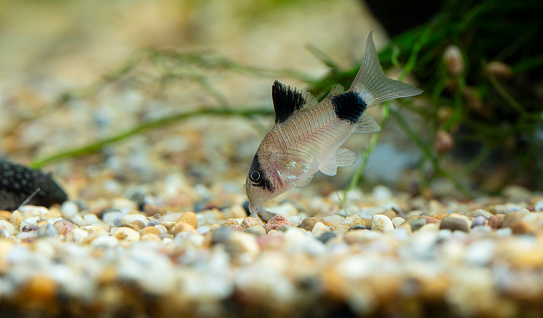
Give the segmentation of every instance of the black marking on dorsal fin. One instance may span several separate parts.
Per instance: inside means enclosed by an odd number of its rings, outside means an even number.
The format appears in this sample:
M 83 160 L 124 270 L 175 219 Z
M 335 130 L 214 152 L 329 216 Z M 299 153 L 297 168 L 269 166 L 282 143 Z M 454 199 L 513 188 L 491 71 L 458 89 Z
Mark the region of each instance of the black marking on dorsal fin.
M 282 123 L 287 119 L 296 111 L 300 109 L 305 105 L 306 101 L 302 92 L 283 84 L 276 80 L 272 87 L 272 98 L 274 106 L 276 116 L 275 123 Z
M 367 104 L 359 94 L 353 91 L 349 91 L 339 95 L 334 96 L 332 99 L 332 103 L 334 107 L 335 112 L 338 118 L 349 121 L 353 124 L 356 124 L 361 116 L 367 108 Z

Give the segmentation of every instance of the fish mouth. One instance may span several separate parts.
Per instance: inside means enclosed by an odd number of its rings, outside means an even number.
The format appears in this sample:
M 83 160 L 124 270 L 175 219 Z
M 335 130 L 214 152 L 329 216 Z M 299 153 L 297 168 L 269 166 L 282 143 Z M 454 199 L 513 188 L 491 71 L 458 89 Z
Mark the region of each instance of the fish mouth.
M 256 205 L 251 202 L 249 202 L 249 211 L 251 212 L 251 216 L 254 216 L 259 212 L 263 210 L 263 205 L 259 204 L 260 205 Z

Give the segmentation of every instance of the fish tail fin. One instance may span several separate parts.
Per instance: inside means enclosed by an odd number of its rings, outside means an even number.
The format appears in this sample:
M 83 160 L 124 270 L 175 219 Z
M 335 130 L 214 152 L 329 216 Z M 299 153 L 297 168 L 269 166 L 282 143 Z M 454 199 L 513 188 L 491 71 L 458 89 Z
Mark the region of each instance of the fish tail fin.
M 372 37 L 372 32 L 370 32 L 366 43 L 365 53 L 361 67 L 349 90 L 359 93 L 368 107 L 374 106 L 389 100 L 393 99 L 413 96 L 421 94 L 423 91 L 408 84 L 403 82 L 394 80 L 385 76 L 377 56 L 377 52 Z

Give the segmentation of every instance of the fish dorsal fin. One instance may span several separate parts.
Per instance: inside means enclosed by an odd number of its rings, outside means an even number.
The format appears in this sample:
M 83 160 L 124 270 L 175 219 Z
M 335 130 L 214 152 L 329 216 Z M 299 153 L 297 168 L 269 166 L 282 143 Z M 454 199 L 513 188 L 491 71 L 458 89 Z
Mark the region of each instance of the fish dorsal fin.
M 302 94 L 306 102 L 305 103 L 303 107 L 304 108 L 310 108 L 318 104 L 318 100 L 310 93 L 312 92 L 304 91 Z
M 318 167 L 321 172 L 326 175 L 331 176 L 336 175 L 337 171 L 337 167 L 340 167 L 352 165 L 355 162 L 356 156 L 351 150 L 344 148 L 338 148 L 334 154 L 326 160 L 319 163 Z
M 276 116 L 275 123 L 282 123 L 287 119 L 296 111 L 303 108 L 307 103 L 310 95 L 314 99 L 312 95 L 301 92 L 287 85 L 285 85 L 276 80 L 272 87 L 272 98 L 274 106 Z
M 309 184 L 311 181 L 313 177 L 313 175 L 311 174 L 305 174 L 299 177 L 291 176 L 292 177 L 287 177 L 287 184 L 290 184 L 297 187 L 303 187 Z
M 381 131 L 381 128 L 377 122 L 366 112 L 364 112 L 357 124 L 357 126 L 355 132 L 360 133 L 373 133 Z
M 344 87 L 342 85 L 338 84 L 327 94 L 326 98 L 330 98 L 332 97 L 340 94 L 343 93 L 344 89 Z

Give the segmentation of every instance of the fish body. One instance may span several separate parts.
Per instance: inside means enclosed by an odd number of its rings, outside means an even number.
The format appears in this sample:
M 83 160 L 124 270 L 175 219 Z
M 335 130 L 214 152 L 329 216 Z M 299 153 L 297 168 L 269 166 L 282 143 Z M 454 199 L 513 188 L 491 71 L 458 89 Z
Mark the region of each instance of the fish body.
M 255 214 L 263 209 L 263 204 L 296 186 L 303 187 L 310 182 L 314 174 L 318 171 L 330 176 L 336 175 L 337 167 L 352 165 L 357 157 L 353 152 L 340 146 L 354 133 L 359 132 L 371 133 L 380 131 L 380 127 L 366 111 L 370 107 L 391 99 L 419 95 L 422 91 L 408 84 L 385 77 L 377 57 L 375 46 L 370 32 L 366 45 L 363 63 L 349 90 L 343 93 L 343 87 L 338 85 L 319 103 L 309 92 L 301 92 L 275 81 L 272 87 L 272 97 L 276 115 L 275 124 L 262 141 L 255 155 L 247 176 L 246 185 L 250 211 Z

